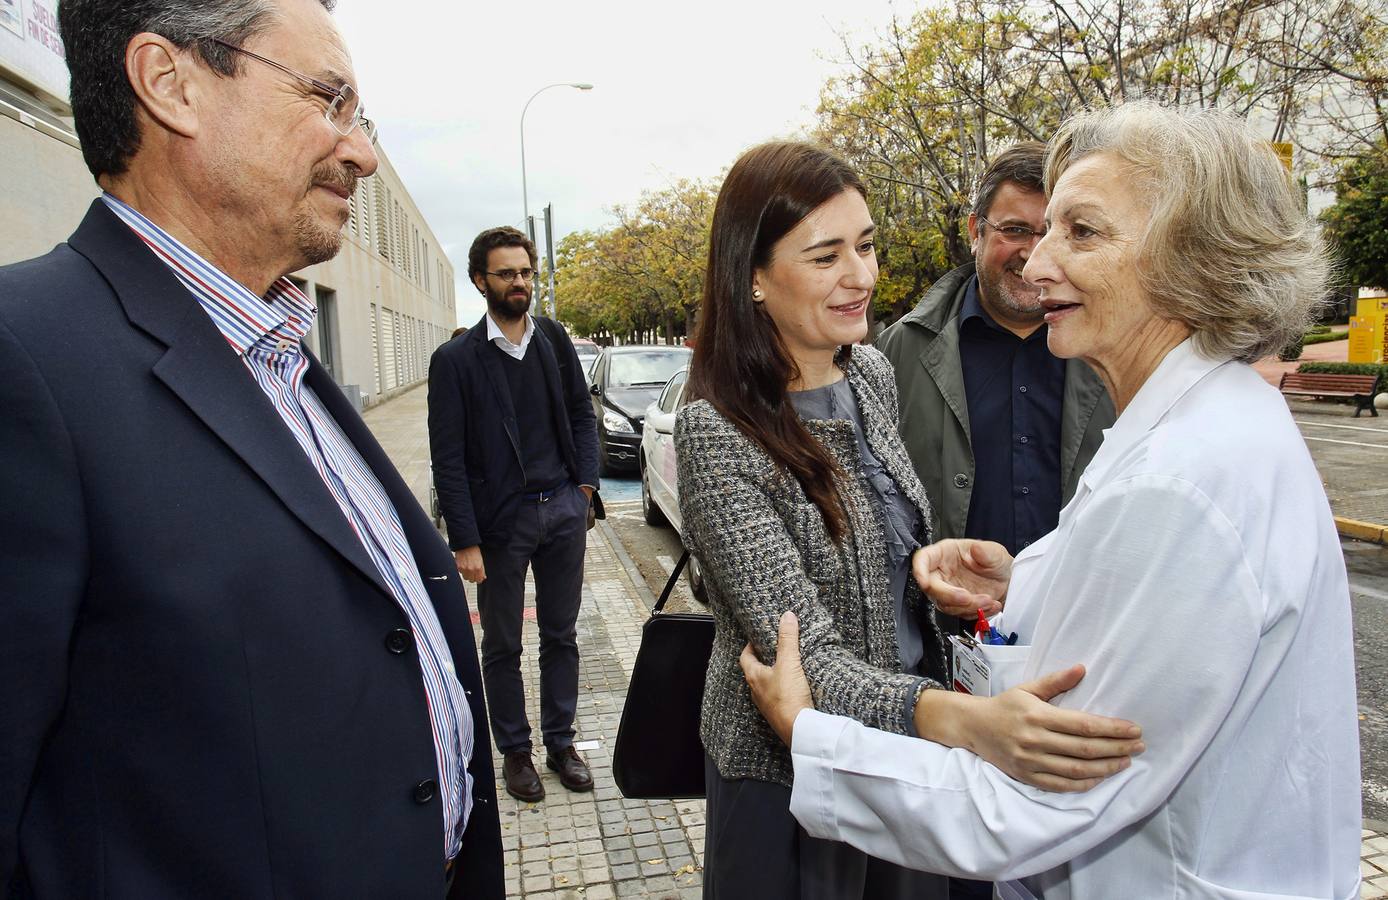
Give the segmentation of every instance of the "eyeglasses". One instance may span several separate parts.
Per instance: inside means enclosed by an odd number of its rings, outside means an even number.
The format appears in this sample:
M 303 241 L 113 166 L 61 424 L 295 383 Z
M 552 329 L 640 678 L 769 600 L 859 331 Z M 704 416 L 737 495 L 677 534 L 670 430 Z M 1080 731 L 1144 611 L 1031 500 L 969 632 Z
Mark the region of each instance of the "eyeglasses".
M 377 137 L 377 128 L 375 123 L 365 115 L 365 109 L 357 92 L 349 83 L 336 87 L 295 70 L 280 63 L 232 44 L 213 38 L 211 42 L 229 50 L 239 53 L 273 67 L 311 86 L 319 93 L 331 99 L 324 116 L 343 137 L 350 135 L 354 128 L 360 126 L 370 142 L 374 144 Z
M 487 271 L 486 274 L 496 277 L 507 283 L 513 282 L 518 275 L 523 281 L 528 283 L 534 280 L 538 273 L 535 269 L 529 267 L 520 269 L 505 269 L 495 272 Z
M 1045 237 L 1046 231 L 1036 231 L 1026 226 L 1018 225 L 998 225 L 982 216 L 977 217 L 994 230 L 1002 241 L 1009 244 L 1026 245 Z

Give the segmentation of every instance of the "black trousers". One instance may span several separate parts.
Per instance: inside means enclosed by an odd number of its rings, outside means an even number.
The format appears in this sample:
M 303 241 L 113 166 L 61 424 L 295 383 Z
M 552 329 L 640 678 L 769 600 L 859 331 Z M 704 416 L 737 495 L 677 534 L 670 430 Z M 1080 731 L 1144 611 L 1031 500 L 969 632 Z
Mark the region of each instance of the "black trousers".
M 946 877 L 912 870 L 871 857 L 847 844 L 810 837 L 790 813 L 790 789 L 778 784 L 747 779 L 723 779 L 707 756 L 705 765 L 707 796 L 703 895 L 706 900 L 938 900 L 949 897 Z
M 588 501 L 582 490 L 571 482 L 546 501 L 524 501 L 507 544 L 481 547 L 487 579 L 478 585 L 477 602 L 482 630 L 482 670 L 493 737 L 501 753 L 532 749 L 531 728 L 526 712 L 523 681 L 520 668 L 526 570 L 532 569 L 536 591 L 535 611 L 539 634 L 541 729 L 545 746 L 553 751 L 569 746 L 573 741 L 579 666 L 576 626 L 582 591 Z

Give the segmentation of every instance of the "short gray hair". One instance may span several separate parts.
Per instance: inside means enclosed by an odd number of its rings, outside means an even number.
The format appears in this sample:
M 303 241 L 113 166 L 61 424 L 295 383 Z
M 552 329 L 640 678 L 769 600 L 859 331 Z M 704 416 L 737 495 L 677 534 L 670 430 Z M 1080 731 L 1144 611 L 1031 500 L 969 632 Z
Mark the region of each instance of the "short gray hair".
M 1277 351 L 1299 338 L 1325 297 L 1331 268 L 1318 227 L 1306 212 L 1299 190 L 1268 143 L 1253 136 L 1244 120 L 1214 109 L 1178 110 L 1141 100 L 1081 114 L 1065 122 L 1050 142 L 1045 177 L 1048 194 L 1067 167 L 1093 153 L 1112 152 L 1130 165 L 1134 188 L 1150 198 L 1150 219 L 1139 246 L 1139 280 L 1155 313 L 1190 326 L 1196 349 L 1205 357 L 1252 362 Z
M 239 73 L 238 55 L 214 42 L 220 40 L 238 47 L 273 24 L 278 13 L 274 0 L 130 0 L 114 3 L 109 0 L 60 0 L 58 11 L 59 26 L 70 75 L 70 92 L 74 121 L 86 163 L 94 176 L 123 174 L 140 143 L 135 96 L 126 75 L 124 62 L 127 45 L 135 35 L 145 32 L 157 33 L 182 49 L 194 48 L 203 62 L 220 75 L 230 77 Z M 318 0 L 330 12 L 337 0 Z

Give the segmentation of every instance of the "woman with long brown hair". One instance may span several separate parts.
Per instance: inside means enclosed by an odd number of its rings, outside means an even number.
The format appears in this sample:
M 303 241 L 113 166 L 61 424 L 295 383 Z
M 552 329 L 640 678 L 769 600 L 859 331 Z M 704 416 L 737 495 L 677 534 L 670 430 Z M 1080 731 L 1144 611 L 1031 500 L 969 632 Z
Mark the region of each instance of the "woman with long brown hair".
M 789 609 L 799 618 L 803 666 L 818 707 L 880 729 L 968 747 L 1021 779 L 1052 789 L 1077 789 L 1124 766 L 1137 741 L 1125 739 L 1130 723 L 1053 710 L 1044 700 L 1076 683 L 1079 672 L 1058 673 L 980 705 L 941 688 L 948 681 L 942 639 L 910 569 L 914 553 L 929 541 L 929 505 L 898 435 L 896 384 L 890 366 L 878 351 L 860 345 L 877 276 L 874 227 L 860 179 L 840 158 L 811 144 L 786 142 L 756 146 L 730 169 L 716 203 L 700 325 L 686 393 L 693 401 L 679 413 L 675 434 L 684 540 L 703 565 L 716 631 L 702 711 L 708 797 L 704 871 L 704 897 L 928 899 L 947 896 L 944 879 L 881 862 L 846 844 L 810 838 L 790 816 L 791 755 L 753 705 L 737 659 L 749 642 L 762 659 L 773 658 L 779 617 Z M 1076 744 L 1080 734 L 1099 737 L 1082 751 Z

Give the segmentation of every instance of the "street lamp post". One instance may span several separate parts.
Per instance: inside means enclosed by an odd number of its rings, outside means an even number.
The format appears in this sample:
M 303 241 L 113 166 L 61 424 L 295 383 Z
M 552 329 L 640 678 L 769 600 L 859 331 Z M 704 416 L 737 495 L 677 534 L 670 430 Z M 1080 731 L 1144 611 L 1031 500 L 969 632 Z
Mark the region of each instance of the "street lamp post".
M 523 195 L 523 224 L 529 231 L 530 227 L 530 219 L 528 209 L 528 188 L 525 151 L 525 131 L 524 126 L 526 113 L 531 102 L 543 92 L 556 87 L 569 87 L 584 91 L 592 90 L 593 85 L 588 83 L 554 83 L 541 88 L 531 95 L 524 105 L 520 121 L 520 133 Z M 555 260 L 549 259 L 549 265 L 552 272 Z M 530 238 L 534 241 L 534 235 L 529 233 Z M 553 303 L 552 290 L 551 286 L 551 303 Z

